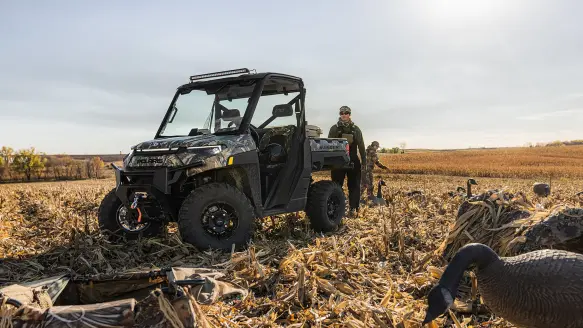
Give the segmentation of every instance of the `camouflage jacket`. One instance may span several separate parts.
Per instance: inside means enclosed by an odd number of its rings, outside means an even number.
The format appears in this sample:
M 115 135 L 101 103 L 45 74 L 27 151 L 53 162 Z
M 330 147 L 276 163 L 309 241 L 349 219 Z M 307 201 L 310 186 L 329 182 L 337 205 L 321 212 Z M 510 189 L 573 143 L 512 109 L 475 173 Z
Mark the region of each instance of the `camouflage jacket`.
M 358 155 L 359 153 L 361 163 L 363 167 L 366 166 L 366 153 L 363 136 L 361 131 L 359 127 L 352 122 L 345 124 L 339 121 L 339 122 L 331 127 L 327 138 L 347 138 L 349 142 L 350 148 L 350 157 L 352 161 L 358 161 Z M 358 147 L 358 153 L 357 152 Z
M 366 150 L 366 168 L 371 171 L 374 169 L 374 165 L 376 165 L 381 168 L 383 169 L 387 169 L 387 167 L 382 164 L 379 160 L 379 158 L 377 152 L 373 147 L 369 145 Z

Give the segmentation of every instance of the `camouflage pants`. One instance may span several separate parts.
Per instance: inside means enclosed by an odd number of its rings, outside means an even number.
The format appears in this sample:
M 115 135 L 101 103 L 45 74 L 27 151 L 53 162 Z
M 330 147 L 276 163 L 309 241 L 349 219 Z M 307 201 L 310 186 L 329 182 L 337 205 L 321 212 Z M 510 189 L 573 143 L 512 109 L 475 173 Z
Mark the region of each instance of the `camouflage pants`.
M 373 194 L 373 172 L 372 168 L 366 168 L 363 173 L 362 178 L 362 183 L 361 181 L 362 188 L 360 189 L 366 188 L 367 190 L 367 196 L 372 196 Z

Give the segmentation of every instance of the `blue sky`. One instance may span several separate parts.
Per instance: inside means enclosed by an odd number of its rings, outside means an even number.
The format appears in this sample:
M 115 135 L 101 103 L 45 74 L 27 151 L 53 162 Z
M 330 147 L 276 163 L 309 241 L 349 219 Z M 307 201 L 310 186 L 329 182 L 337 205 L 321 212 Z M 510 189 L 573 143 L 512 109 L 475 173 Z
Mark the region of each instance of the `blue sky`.
M 575 1 L 462 1 L 299 1 L 284 3 L 273 1 L 64 1 L 6 1 L 0 2 L 0 122 L 0 144 L 20 148 L 32 146 L 43 152 L 76 154 L 128 152 L 130 146 L 153 137 L 177 86 L 188 81 L 189 75 L 243 67 L 253 68 L 259 71 L 277 71 L 304 77 L 307 87 L 307 119 L 327 131 L 337 119 L 338 108 L 344 104 L 353 108 L 353 120 L 363 129 L 366 144 L 378 139 L 382 146 L 391 147 L 405 141 L 410 148 L 458 148 L 492 146 L 513 146 L 559 139 L 583 139 L 580 126 L 583 116 L 583 32 L 580 16 L 583 3 Z

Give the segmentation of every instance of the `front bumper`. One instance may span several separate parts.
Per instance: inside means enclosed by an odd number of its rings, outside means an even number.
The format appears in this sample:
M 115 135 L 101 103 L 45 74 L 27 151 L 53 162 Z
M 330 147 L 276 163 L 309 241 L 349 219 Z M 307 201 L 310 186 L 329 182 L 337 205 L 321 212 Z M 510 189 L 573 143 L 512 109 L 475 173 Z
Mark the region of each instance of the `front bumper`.
M 183 170 L 171 170 L 166 167 L 157 168 L 148 170 L 144 169 L 136 170 L 125 170 L 112 163 L 116 179 L 116 184 L 115 191 L 116 195 L 126 207 L 134 200 L 130 200 L 130 196 L 132 192 L 146 192 L 154 196 L 157 202 L 165 213 L 170 216 L 171 220 L 176 220 L 177 213 L 173 210 L 171 193 L 173 185 L 185 174 Z
M 129 205 L 130 202 L 128 196 L 131 191 L 145 191 L 153 194 L 157 197 L 163 196 L 171 194 L 172 185 L 178 181 L 185 172 L 182 170 L 170 170 L 166 167 L 157 168 L 155 169 L 130 171 L 124 170 L 112 163 L 115 174 L 116 182 L 116 194 L 125 205 Z

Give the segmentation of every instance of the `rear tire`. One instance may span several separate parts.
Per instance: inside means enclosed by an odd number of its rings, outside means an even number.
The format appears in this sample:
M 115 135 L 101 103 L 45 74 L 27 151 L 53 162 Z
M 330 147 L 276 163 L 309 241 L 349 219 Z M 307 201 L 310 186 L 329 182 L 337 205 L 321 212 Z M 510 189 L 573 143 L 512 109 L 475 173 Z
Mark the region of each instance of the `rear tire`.
M 123 204 L 119 198 L 115 193 L 115 189 L 113 189 L 105 196 L 100 205 L 98 212 L 98 219 L 99 229 L 104 232 L 107 230 L 111 235 L 110 239 L 114 241 L 119 241 L 120 239 L 133 240 L 138 239 L 140 235 L 143 237 L 153 237 L 161 235 L 161 234 L 165 226 L 161 221 L 147 220 L 143 221 L 143 225 L 140 229 L 134 230 L 129 229 L 126 224 L 125 228 L 121 221 L 136 214 L 134 209 L 124 208 Z
M 231 251 L 233 243 L 236 249 L 245 248 L 251 237 L 255 216 L 254 208 L 246 195 L 231 185 L 224 183 L 211 183 L 195 189 L 185 199 L 180 209 L 178 217 L 178 227 L 183 240 L 195 246 L 202 251 L 209 248 L 227 251 Z
M 345 215 L 346 207 L 346 198 L 342 189 L 338 184 L 332 181 L 323 180 L 313 183 L 309 190 L 308 195 L 307 204 L 305 212 L 309 218 L 312 228 L 317 232 L 331 232 L 337 229 Z

